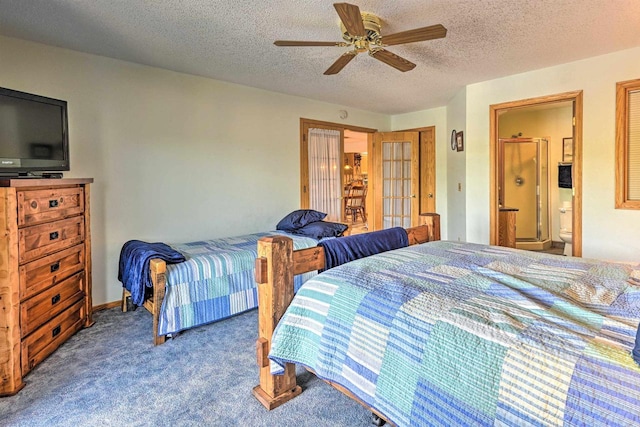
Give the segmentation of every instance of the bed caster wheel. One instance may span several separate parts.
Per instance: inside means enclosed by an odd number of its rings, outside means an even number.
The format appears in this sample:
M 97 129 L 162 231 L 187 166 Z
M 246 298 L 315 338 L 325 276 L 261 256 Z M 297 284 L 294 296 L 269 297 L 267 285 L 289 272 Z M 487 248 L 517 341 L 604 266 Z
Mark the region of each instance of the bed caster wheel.
M 386 421 L 377 415 L 373 413 L 372 414 L 372 424 L 373 424 L 379 427 L 382 426 L 386 425 Z
M 126 296 L 126 305 L 127 311 L 135 311 L 137 307 L 137 306 L 132 303 L 132 299 L 129 295 L 127 298 Z

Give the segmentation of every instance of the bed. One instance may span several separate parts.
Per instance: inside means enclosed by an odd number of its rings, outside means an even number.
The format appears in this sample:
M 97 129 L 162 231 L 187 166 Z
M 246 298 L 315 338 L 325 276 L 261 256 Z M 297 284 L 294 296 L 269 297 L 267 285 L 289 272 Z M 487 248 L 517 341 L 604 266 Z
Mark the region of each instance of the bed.
M 431 241 L 357 260 L 331 269 L 307 281 L 294 297 L 281 289 L 282 281 L 261 277 L 260 296 L 274 294 L 264 298 L 292 300 L 286 311 L 275 312 L 278 323 L 262 328 L 268 314 L 260 315 L 261 333 L 258 343 L 258 363 L 261 368 L 260 384 L 253 393 L 268 408 L 278 406 L 299 393 L 293 363 L 303 365 L 323 379 L 355 398 L 381 417 L 397 425 L 556 425 L 621 426 L 640 425 L 640 368 L 631 355 L 640 319 L 640 267 L 578 258 L 541 254 L 500 247 L 456 242 Z M 265 256 L 266 270 L 279 269 L 282 262 Z M 261 335 L 271 327 L 275 328 L 273 335 Z M 296 272 L 305 271 L 292 263 Z
M 313 233 L 304 235 L 279 230 L 182 244 L 171 244 L 171 248 L 184 256 L 186 261 L 172 264 L 156 258 L 148 260 L 151 286 L 146 288 L 143 298 L 133 304 L 131 288 L 123 284 L 122 311 L 127 311 L 139 305 L 144 306 L 153 316 L 153 337 L 155 346 L 164 343 L 167 337 L 188 329 L 223 319 L 257 307 L 258 303 L 257 288 L 254 278 L 254 263 L 257 253 L 257 243 L 260 238 L 271 235 L 287 236 L 291 238 L 296 249 L 315 247 L 320 240 L 327 238 Z M 309 225 L 335 228 L 340 225 L 335 234 L 343 235 L 349 233 L 347 225 L 321 221 L 314 217 Z M 296 289 L 317 272 L 310 271 L 296 276 L 295 281 Z M 304 226 L 297 222 L 296 226 Z

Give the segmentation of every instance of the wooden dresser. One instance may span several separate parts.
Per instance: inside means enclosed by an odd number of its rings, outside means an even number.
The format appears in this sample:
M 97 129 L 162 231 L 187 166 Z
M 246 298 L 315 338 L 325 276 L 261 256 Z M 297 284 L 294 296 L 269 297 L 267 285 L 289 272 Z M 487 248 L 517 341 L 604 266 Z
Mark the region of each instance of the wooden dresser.
M 92 325 L 90 210 L 90 184 L 94 179 L 14 179 L 0 178 L 0 396 L 16 394 L 24 385 L 22 378 L 78 330 Z

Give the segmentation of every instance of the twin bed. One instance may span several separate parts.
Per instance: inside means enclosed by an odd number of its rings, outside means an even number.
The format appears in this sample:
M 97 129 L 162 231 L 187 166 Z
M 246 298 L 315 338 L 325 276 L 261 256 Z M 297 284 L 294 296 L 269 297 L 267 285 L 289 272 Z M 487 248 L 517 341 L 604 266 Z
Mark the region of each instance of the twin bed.
M 148 289 L 143 305 L 153 316 L 153 338 L 156 345 L 164 343 L 167 336 L 198 326 L 220 320 L 256 307 L 258 303 L 254 274 L 254 263 L 257 253 L 257 242 L 260 238 L 280 233 L 274 231 L 174 245 L 171 247 L 185 255 L 186 261 L 174 264 L 168 264 L 160 259 L 152 259 L 150 264 L 152 287 Z M 279 232 L 293 239 L 295 249 L 317 246 L 318 239 Z M 126 311 L 131 308 L 131 292 L 123 287 L 123 297 L 122 310 Z M 296 288 L 316 273 L 309 272 L 296 277 Z
M 288 214 L 277 226 L 278 230 L 284 228 L 289 231 L 273 231 L 173 245 L 166 248 L 184 256 L 185 262 L 169 263 L 157 258 L 141 263 L 131 262 L 127 264 L 123 258 L 127 255 L 129 243 L 145 243 L 134 240 L 126 243 L 121 254 L 119 278 L 127 274 L 126 270 L 132 266 L 139 269 L 141 265 L 149 265 L 151 285 L 123 280 L 122 310 L 126 311 L 138 305 L 144 306 L 153 315 L 153 337 L 155 346 L 164 343 L 167 337 L 182 331 L 229 317 L 257 307 L 258 303 L 257 288 L 254 277 L 254 264 L 257 253 L 257 243 L 260 238 L 271 235 L 287 236 L 292 239 L 295 249 L 314 247 L 323 239 L 349 234 L 348 225 L 321 221 L 325 214 L 310 210 L 299 210 Z M 296 276 L 295 283 L 296 288 L 317 273 L 312 271 Z M 139 249 L 134 245 L 133 250 Z
M 640 316 L 640 267 L 529 252 L 494 246 L 440 241 L 418 244 L 346 263 L 311 278 L 293 295 L 291 274 L 319 268 L 325 255 L 317 248 L 312 258 L 308 250 L 296 251 L 286 237 L 271 237 L 260 240 L 258 265 L 260 337 L 257 344 L 260 385 L 254 388 L 254 395 L 270 410 L 302 392 L 296 384 L 294 363 L 302 365 L 395 425 L 550 425 L 621 426 L 640 425 L 640 366 L 631 358 Z M 413 244 L 426 239 L 412 239 Z

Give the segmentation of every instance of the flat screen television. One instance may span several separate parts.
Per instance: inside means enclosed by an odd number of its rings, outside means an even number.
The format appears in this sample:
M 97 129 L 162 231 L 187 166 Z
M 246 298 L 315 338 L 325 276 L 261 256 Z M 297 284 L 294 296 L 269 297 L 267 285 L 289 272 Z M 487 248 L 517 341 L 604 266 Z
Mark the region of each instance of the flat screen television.
M 60 171 L 69 171 L 69 166 L 67 102 L 59 100 L 4 88 L 0 88 L 0 176 L 61 176 Z

